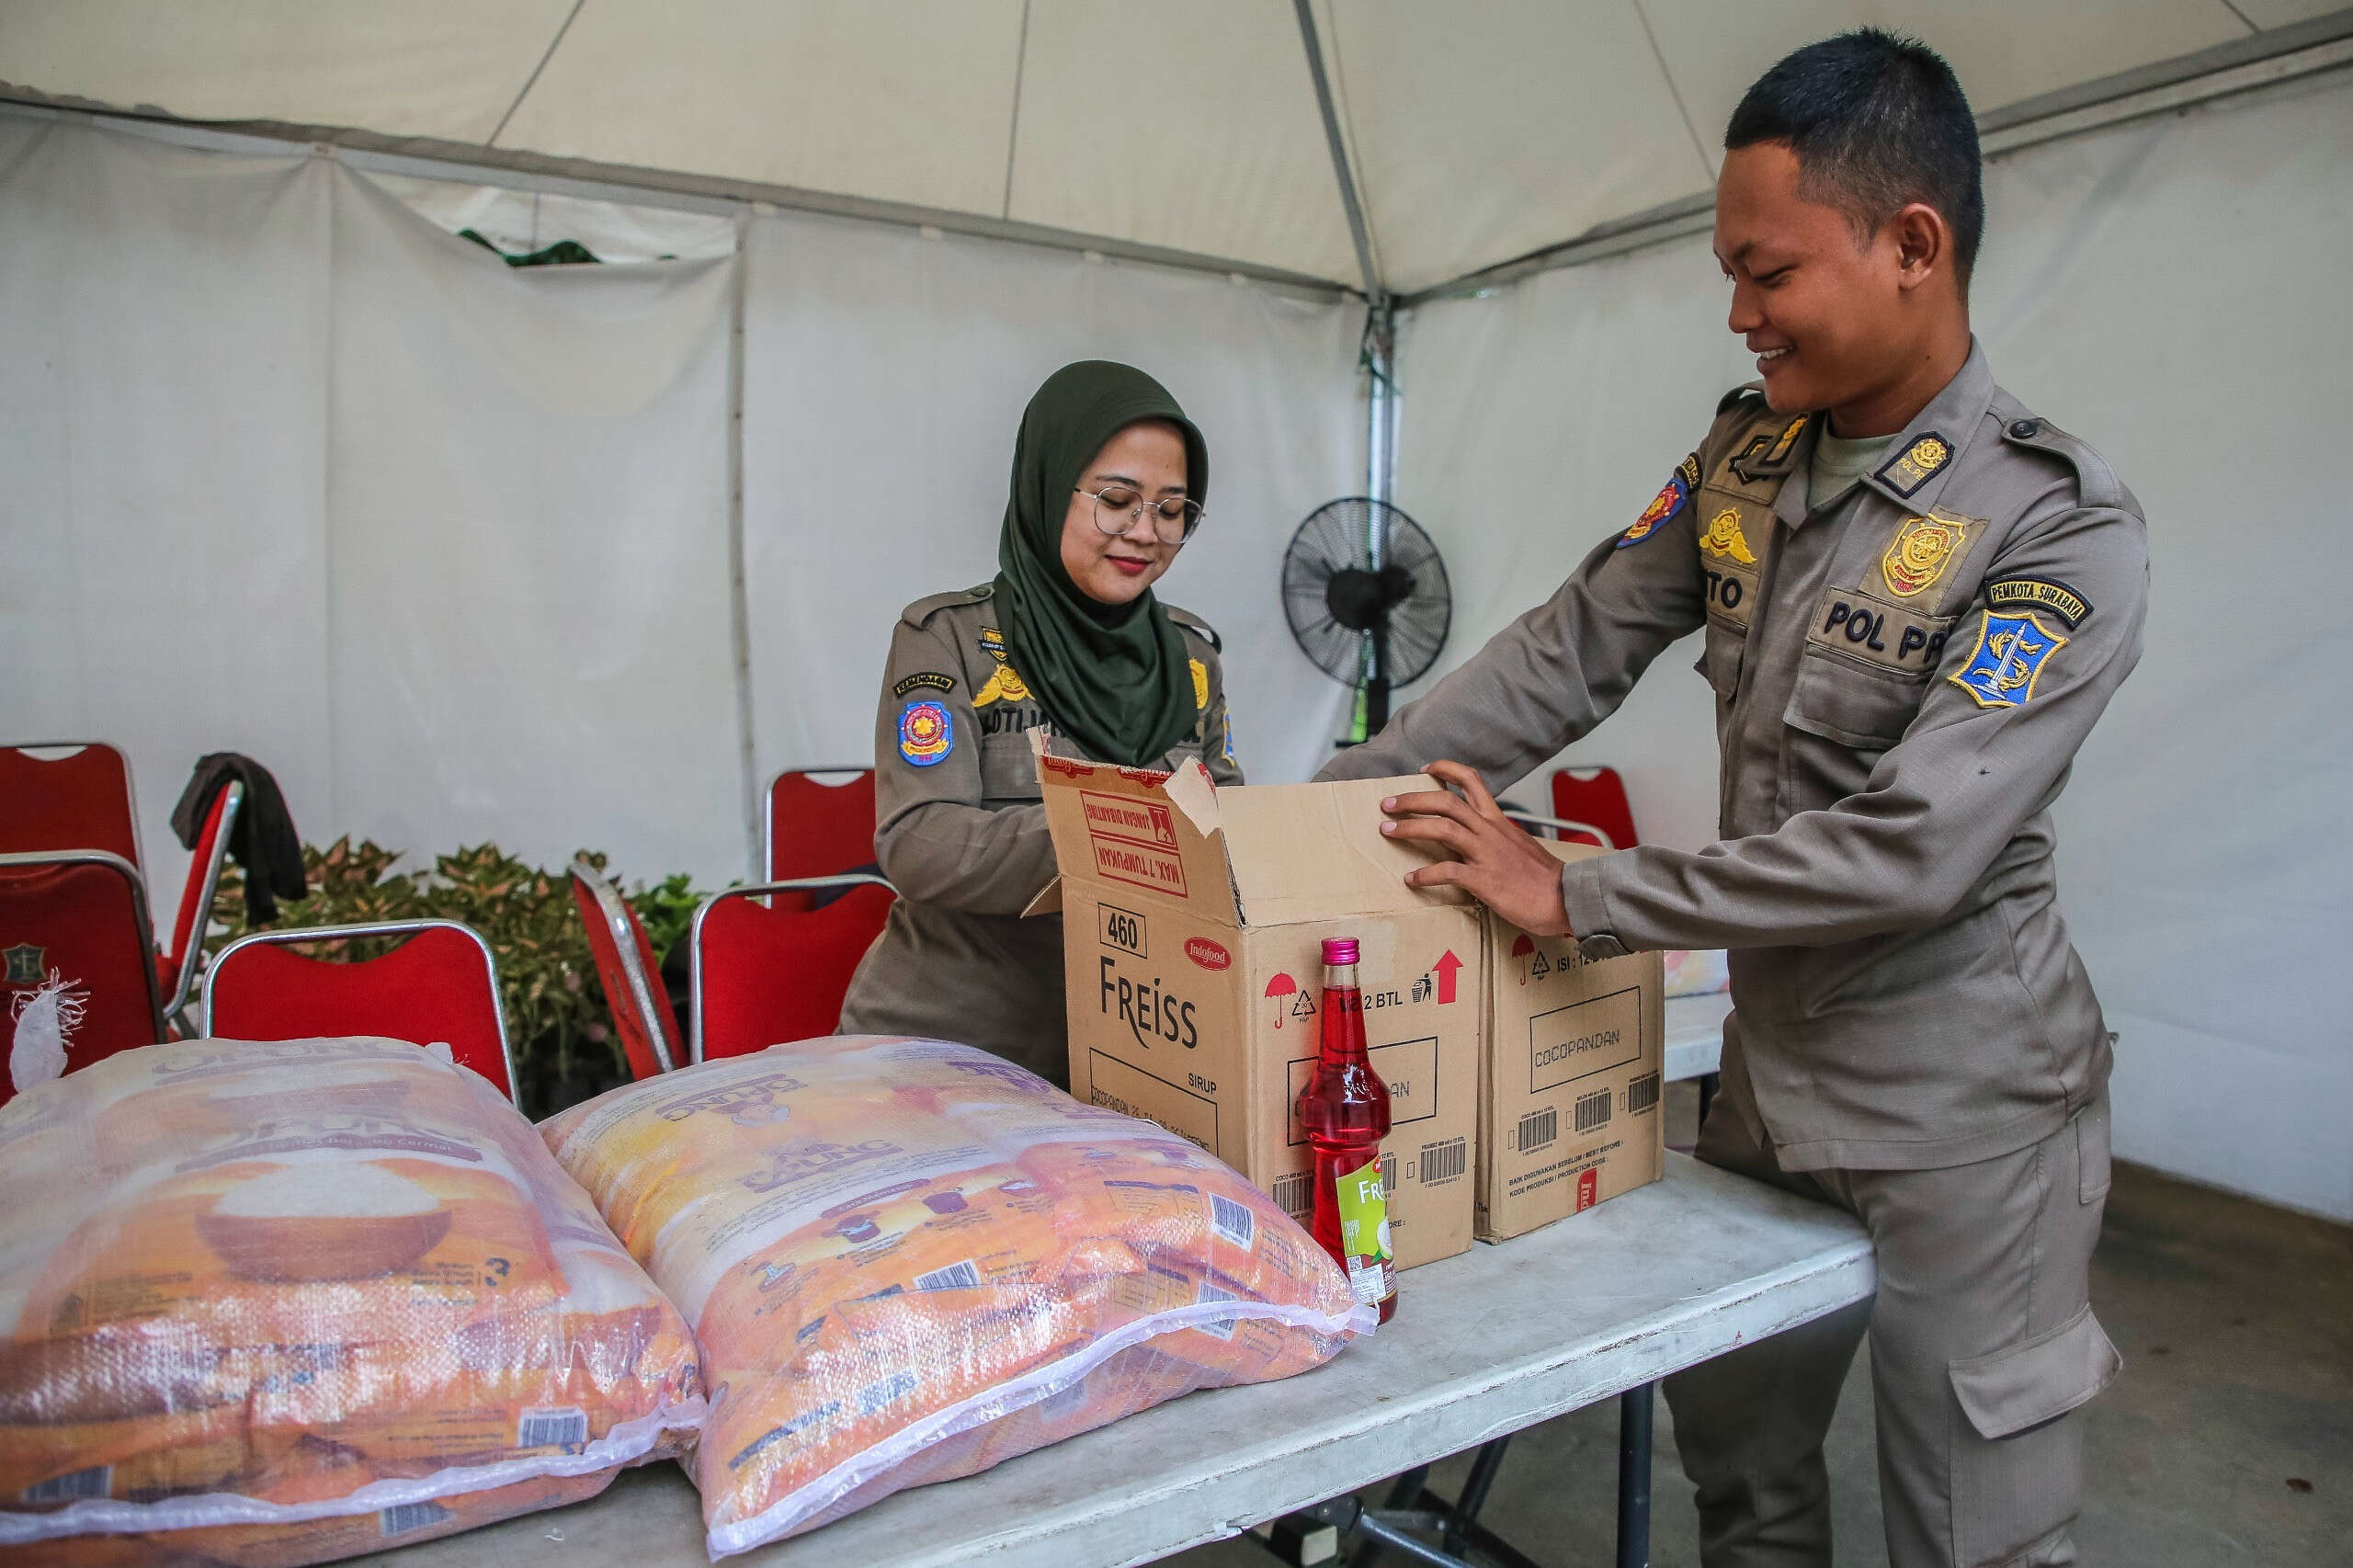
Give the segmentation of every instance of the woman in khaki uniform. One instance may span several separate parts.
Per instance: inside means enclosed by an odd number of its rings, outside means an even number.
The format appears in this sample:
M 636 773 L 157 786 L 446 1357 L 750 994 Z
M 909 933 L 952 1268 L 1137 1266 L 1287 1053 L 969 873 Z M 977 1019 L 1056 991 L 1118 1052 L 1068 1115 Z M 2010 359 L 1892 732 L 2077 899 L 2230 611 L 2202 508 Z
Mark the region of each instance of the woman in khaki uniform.
M 1153 378 L 1124 365 L 1086 360 L 1055 372 L 1031 400 L 1019 428 L 995 582 L 917 600 L 902 613 L 884 676 L 877 723 L 877 861 L 901 897 L 853 979 L 840 1020 L 842 1032 L 914 1034 L 978 1045 L 1066 1085 L 1068 1074 L 1061 916 L 1019 914 L 1056 874 L 1029 733 L 1041 729 L 1055 754 L 1165 770 L 1198 756 L 1220 785 L 1238 784 L 1215 635 L 1199 619 L 1159 602 L 1152 590 L 1199 523 L 1209 475 L 1205 443 L 1172 397 Z

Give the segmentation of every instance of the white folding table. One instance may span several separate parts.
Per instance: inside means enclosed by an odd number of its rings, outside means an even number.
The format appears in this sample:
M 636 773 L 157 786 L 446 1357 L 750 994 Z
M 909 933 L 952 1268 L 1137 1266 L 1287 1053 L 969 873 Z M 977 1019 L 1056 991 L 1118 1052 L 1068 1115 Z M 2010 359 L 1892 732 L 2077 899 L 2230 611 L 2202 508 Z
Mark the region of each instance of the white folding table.
M 1661 1377 L 1869 1296 L 1875 1283 L 1870 1244 L 1849 1216 L 1669 1153 L 1665 1179 L 1543 1230 L 1405 1273 L 1395 1321 L 1313 1373 L 1278 1382 L 1197 1393 L 960 1481 L 907 1491 L 817 1531 L 743 1556 L 764 1568 L 1125 1568 L 1249 1528 L 1608 1398 L 1621 1397 L 1620 1562 L 1647 1563 L 1651 1386 Z M 666 1463 L 626 1473 L 599 1498 L 369 1559 L 392 1568 L 699 1568 L 705 1562 L 697 1496 L 680 1471 Z

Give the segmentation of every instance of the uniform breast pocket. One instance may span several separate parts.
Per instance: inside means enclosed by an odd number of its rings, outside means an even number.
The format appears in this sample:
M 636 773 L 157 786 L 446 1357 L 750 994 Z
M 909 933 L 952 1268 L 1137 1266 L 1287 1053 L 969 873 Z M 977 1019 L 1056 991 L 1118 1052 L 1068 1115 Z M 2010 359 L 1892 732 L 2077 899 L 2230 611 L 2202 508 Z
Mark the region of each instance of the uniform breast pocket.
M 995 801 L 1032 801 L 1041 798 L 1036 762 L 1027 729 L 983 735 L 980 743 L 980 770 L 983 799 Z
M 1798 679 L 1783 717 L 1786 728 L 1781 784 L 1782 809 L 1787 813 L 1820 809 L 1864 790 L 1880 757 L 1900 741 L 1920 708 L 1927 686 L 1923 677 L 1885 672 L 1811 649 L 1802 658 Z
M 1728 703 L 1735 695 L 1746 644 L 1745 636 L 1711 621 L 1705 628 L 1703 651 L 1694 668 L 1706 678 L 1720 699 Z

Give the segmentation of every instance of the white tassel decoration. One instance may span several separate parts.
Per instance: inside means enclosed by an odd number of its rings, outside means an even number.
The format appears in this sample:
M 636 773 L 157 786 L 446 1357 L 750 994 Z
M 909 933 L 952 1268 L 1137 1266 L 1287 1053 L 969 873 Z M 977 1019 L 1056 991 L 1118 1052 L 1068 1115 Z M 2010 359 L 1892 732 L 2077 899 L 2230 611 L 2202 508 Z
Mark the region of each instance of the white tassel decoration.
M 55 1080 L 64 1074 L 69 1039 L 84 1019 L 85 997 L 53 968 L 45 983 L 34 991 L 18 994 L 12 1005 L 14 1037 L 9 1055 L 9 1072 L 15 1090 L 20 1094 L 35 1085 Z

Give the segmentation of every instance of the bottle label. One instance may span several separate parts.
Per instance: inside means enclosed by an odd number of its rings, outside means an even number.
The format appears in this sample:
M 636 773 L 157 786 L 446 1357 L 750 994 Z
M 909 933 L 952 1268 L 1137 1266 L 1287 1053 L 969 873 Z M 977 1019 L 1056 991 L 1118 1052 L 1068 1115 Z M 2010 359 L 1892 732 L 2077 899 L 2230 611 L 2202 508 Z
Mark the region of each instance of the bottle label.
M 1394 1264 L 1381 1166 L 1377 1155 L 1358 1170 L 1341 1173 L 1336 1179 L 1337 1212 L 1340 1223 L 1342 1256 L 1352 1290 L 1358 1301 L 1375 1305 L 1394 1292 Z

